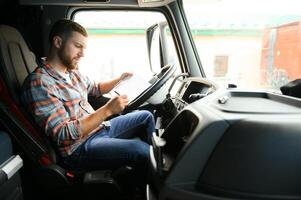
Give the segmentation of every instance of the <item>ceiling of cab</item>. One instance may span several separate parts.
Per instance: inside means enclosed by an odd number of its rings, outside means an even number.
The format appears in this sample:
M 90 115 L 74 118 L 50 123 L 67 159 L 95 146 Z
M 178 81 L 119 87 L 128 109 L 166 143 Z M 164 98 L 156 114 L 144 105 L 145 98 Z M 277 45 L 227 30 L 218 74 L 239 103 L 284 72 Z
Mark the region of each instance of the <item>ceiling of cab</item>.
M 73 6 L 106 6 L 111 7 L 115 6 L 122 7 L 120 6 L 131 7 L 156 7 L 163 6 L 175 0 L 19 0 L 20 5 L 52 5 Z
M 137 0 L 19 0 L 19 3 L 22 5 L 53 5 L 72 6 L 138 6 L 138 4 Z

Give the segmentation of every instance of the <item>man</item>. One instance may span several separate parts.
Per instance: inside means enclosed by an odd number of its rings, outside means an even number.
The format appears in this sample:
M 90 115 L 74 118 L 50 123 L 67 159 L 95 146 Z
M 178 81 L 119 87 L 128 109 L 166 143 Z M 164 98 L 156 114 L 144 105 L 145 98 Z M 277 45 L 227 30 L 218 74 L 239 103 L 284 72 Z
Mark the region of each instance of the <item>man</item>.
M 84 50 L 87 44 L 87 32 L 82 26 L 75 22 L 63 19 L 56 22 L 51 29 L 49 36 L 50 48 L 48 56 L 27 78 L 24 83 L 22 93 L 22 100 L 34 117 L 36 121 L 57 146 L 63 160 L 68 165 L 78 169 L 84 169 L 89 170 L 98 169 L 117 168 L 125 165 L 129 165 L 144 174 L 149 160 L 149 146 L 148 142 L 151 134 L 154 130 L 154 119 L 152 114 L 147 111 L 139 111 L 116 117 L 107 122 L 104 120 L 113 115 L 122 112 L 128 103 L 127 95 L 122 95 L 114 97 L 103 106 L 95 111 L 87 101 L 88 95 L 94 95 L 98 96 L 107 93 L 120 81 L 126 77 L 133 75 L 130 73 L 124 73 L 118 78 L 105 82 L 96 84 L 81 74 L 78 70 L 78 63 L 84 55 Z M 130 139 L 137 136 L 145 139 L 144 141 L 136 139 Z M 146 131 L 140 131 L 144 127 Z

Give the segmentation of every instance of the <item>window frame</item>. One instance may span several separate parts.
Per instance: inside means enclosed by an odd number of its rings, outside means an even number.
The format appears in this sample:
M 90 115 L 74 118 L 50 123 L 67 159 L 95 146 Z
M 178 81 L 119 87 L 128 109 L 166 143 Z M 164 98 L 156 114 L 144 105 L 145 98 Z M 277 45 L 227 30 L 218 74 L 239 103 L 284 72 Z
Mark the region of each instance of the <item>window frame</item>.
M 176 55 L 177 55 L 179 65 L 182 73 L 190 70 L 183 66 L 186 66 L 183 57 L 185 57 L 181 52 L 183 51 L 180 49 L 181 45 L 179 42 L 178 29 L 177 31 L 176 24 L 170 19 L 174 18 L 171 13 L 167 12 L 167 10 L 160 8 L 134 8 L 128 7 L 130 8 L 110 7 L 103 7 L 99 6 L 97 7 L 90 8 L 82 7 L 72 7 L 67 10 L 66 14 L 66 18 L 71 19 L 69 20 L 74 20 L 76 13 L 83 11 L 131 11 L 136 12 L 134 11 L 141 12 L 157 12 L 162 14 L 166 19 L 168 25 L 171 32 L 171 35 L 174 43 Z M 152 71 L 151 67 L 150 70 Z

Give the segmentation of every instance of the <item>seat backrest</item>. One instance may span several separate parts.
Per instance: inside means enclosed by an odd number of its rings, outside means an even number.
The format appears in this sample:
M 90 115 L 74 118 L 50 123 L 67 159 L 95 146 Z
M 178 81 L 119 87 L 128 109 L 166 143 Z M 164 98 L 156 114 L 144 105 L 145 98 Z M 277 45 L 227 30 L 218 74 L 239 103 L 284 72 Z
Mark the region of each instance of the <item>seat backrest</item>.
M 10 91 L 20 91 L 20 87 L 21 87 L 24 80 L 27 76 L 30 73 L 37 67 L 37 63 L 35 59 L 35 55 L 30 51 L 25 41 L 19 31 L 12 27 L 5 25 L 0 25 L 0 40 L 1 56 L 2 62 L 4 66 L 1 71 L 5 75 L 4 79 L 8 79 L 5 81 L 11 83 L 7 85 Z M 19 100 L 19 94 L 15 92 L 12 92 L 12 96 L 17 103 Z
M 24 79 L 37 67 L 37 63 L 35 59 L 35 55 L 30 51 L 24 39 L 18 30 L 12 27 L 5 25 L 0 25 L 0 91 L 2 95 L 0 95 L 0 109 L 1 107 L 0 119 L 1 125 L 7 128 L 20 145 L 29 154 L 33 154 L 35 157 L 31 159 L 38 159 L 38 162 L 45 164 L 51 164 L 51 162 L 55 162 L 55 154 L 50 144 L 47 144 L 47 140 L 45 135 L 41 133 L 41 131 L 22 107 L 20 100 L 20 92 Z

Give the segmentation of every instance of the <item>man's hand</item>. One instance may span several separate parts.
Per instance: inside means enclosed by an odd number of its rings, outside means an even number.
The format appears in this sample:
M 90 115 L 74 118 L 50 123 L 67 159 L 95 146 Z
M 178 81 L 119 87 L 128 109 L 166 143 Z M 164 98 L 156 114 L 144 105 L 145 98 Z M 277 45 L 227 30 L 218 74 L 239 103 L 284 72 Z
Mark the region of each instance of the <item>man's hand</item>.
M 127 95 L 122 95 L 114 97 L 111 100 L 106 103 L 105 107 L 107 108 L 111 115 L 118 114 L 123 111 L 128 104 L 128 100 Z
M 80 120 L 80 122 L 82 130 L 81 137 L 85 137 L 92 131 L 96 128 L 104 121 L 109 117 L 115 114 L 118 114 L 122 112 L 128 104 L 128 99 L 126 95 L 122 95 L 114 97 L 108 101 L 105 105 L 98 109 L 94 112 Z
M 126 72 L 122 73 L 120 77 L 120 81 L 124 79 L 133 75 L 134 74 L 129 72 Z

